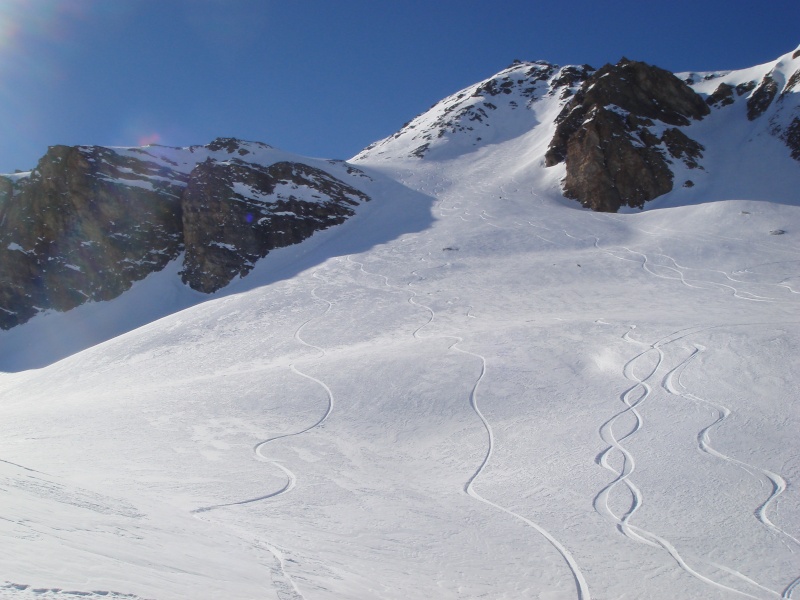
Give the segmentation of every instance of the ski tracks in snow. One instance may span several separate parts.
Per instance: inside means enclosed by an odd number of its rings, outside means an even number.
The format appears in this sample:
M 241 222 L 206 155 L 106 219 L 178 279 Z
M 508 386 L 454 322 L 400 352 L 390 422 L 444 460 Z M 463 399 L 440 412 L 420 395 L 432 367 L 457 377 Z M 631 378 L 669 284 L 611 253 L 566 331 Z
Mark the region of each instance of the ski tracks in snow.
M 283 472 L 286 477 L 286 483 L 280 489 L 248 499 L 203 507 L 190 511 L 195 514 L 207 512 L 227 507 L 243 506 L 278 497 L 289 492 L 296 486 L 297 476 L 280 462 L 265 455 L 263 450 L 277 440 L 299 436 L 319 427 L 328 419 L 334 408 L 334 394 L 325 382 L 302 371 L 297 367 L 297 361 L 288 365 L 293 373 L 318 385 L 323 389 L 327 397 L 327 407 L 324 413 L 317 421 L 301 430 L 272 436 L 257 443 L 253 448 L 254 455 L 257 460 L 267 463 Z M 290 574 L 286 571 L 284 554 L 279 548 L 262 540 L 258 540 L 257 545 L 269 551 L 273 556 L 277 564 L 272 573 L 273 584 L 280 600 L 303 600 L 303 596 Z M 323 313 L 312 317 L 303 322 L 295 331 L 293 337 L 300 344 L 316 351 L 318 360 L 326 356 L 326 350 L 304 340 L 302 336 L 303 329 L 312 322 L 325 318 L 333 306 L 333 303 L 317 295 L 315 285 L 309 293 L 315 301 L 327 305 Z M 314 270 L 312 277 L 320 279 L 318 273 Z
M 466 494 L 478 501 L 503 512 L 519 520 L 532 528 L 542 535 L 560 554 L 570 570 L 574 578 L 577 590 L 577 596 L 579 600 L 592 600 L 587 582 L 577 562 L 567 548 L 545 529 L 533 521 L 503 506 L 486 499 L 477 492 L 474 487 L 475 482 L 485 470 L 489 463 L 494 450 L 494 434 L 491 424 L 480 409 L 478 392 L 487 370 L 487 362 L 484 356 L 458 347 L 464 340 L 460 336 L 446 335 L 432 336 L 455 341 L 449 346 L 449 349 L 480 360 L 481 370 L 471 389 L 469 397 L 470 405 L 480 420 L 487 434 L 487 450 L 481 463 L 466 483 L 463 489 Z M 419 334 L 423 329 L 429 326 L 434 322 L 436 314 L 431 307 L 416 301 L 417 294 L 414 290 L 410 290 L 409 303 L 428 312 L 428 320 L 413 332 L 413 336 L 418 339 L 425 339 Z M 421 278 L 416 271 L 412 271 L 413 275 Z M 410 282 L 409 287 L 414 283 Z
M 717 418 L 697 434 L 698 449 L 704 453 L 739 467 L 752 476 L 767 479 L 773 488 L 768 498 L 754 510 L 754 515 L 765 527 L 800 548 L 800 540 L 772 522 L 767 513 L 769 508 L 786 489 L 788 483 L 780 475 L 728 456 L 718 451 L 712 446 L 710 432 L 730 416 L 731 411 L 723 405 L 706 400 L 688 392 L 681 382 L 681 376 L 690 363 L 706 349 L 698 344 L 694 344 L 694 350 L 658 382 L 657 375 L 666 358 L 662 347 L 684 338 L 715 327 L 690 327 L 676 331 L 650 345 L 631 338 L 633 327 L 622 336 L 628 342 L 646 345 L 645 349 L 626 363 L 623 368 L 623 376 L 634 384 L 619 397 L 625 406 L 600 426 L 599 435 L 608 446 L 597 456 L 597 463 L 614 475 L 614 479 L 597 494 L 594 500 L 595 511 L 614 523 L 619 531 L 629 539 L 665 550 L 685 572 L 705 583 L 718 589 L 746 597 L 758 599 L 762 597 L 723 584 L 702 573 L 687 563 L 672 543 L 660 536 L 631 524 L 630 520 L 643 503 L 643 494 L 630 478 L 636 467 L 634 455 L 622 444 L 645 425 L 639 408 L 651 397 L 656 384 L 668 393 L 711 408 L 717 413 Z M 792 581 L 781 594 L 762 585 L 743 574 L 724 566 L 710 563 L 715 567 L 726 572 L 774 597 L 789 600 L 794 590 L 800 587 L 800 577 Z M 614 513 L 609 504 L 609 498 L 620 485 L 625 487 L 630 497 L 630 506 L 621 514 Z M 622 433 L 615 430 L 615 424 L 619 428 L 622 418 L 627 415 L 633 416 L 633 421 Z M 613 453 L 617 461 L 621 461 L 621 467 L 615 468 L 610 461 Z
M 585 578 L 577 562 L 567 548 L 545 529 L 533 521 L 501 505 L 484 498 L 475 489 L 474 484 L 489 464 L 494 448 L 494 432 L 491 424 L 480 409 L 478 392 L 487 372 L 487 360 L 483 355 L 465 350 L 458 346 L 465 340 L 460 336 L 444 334 L 436 334 L 429 336 L 421 336 L 422 330 L 431 326 L 435 322 L 436 314 L 432 307 L 417 301 L 418 294 L 412 288 L 415 282 L 409 282 L 406 287 L 409 294 L 407 302 L 413 306 L 425 310 L 428 318 L 411 333 L 414 338 L 420 340 L 434 338 L 453 340 L 448 349 L 476 359 L 481 363 L 480 371 L 470 391 L 469 398 L 470 406 L 479 419 L 487 434 L 487 450 L 481 463 L 463 487 L 463 491 L 471 497 L 478 501 L 515 518 L 538 532 L 558 551 L 572 573 L 577 590 L 578 600 L 591 600 L 590 592 Z M 357 266 L 362 273 L 382 279 L 384 286 L 399 290 L 403 289 L 389 283 L 389 278 L 385 275 L 366 270 L 363 264 L 347 256 L 345 261 Z M 415 270 L 410 273 L 420 281 L 425 279 Z M 466 317 L 476 318 L 468 312 Z
M 691 362 L 702 353 L 706 351 L 705 347 L 699 344 L 694 344 L 694 350 L 679 364 L 665 375 L 661 385 L 669 394 L 683 398 L 700 405 L 710 407 L 716 414 L 716 419 L 700 431 L 697 437 L 698 449 L 704 453 L 738 467 L 753 477 L 767 480 L 772 489 L 769 495 L 754 511 L 754 516 L 766 527 L 783 539 L 791 552 L 800 547 L 800 540 L 773 522 L 768 515 L 768 510 L 787 489 L 787 482 L 781 475 L 757 466 L 729 456 L 715 449 L 711 442 L 711 431 L 719 426 L 732 414 L 730 409 L 723 404 L 704 399 L 688 391 L 683 384 L 681 379 L 684 372 Z M 787 585 L 781 597 L 786 599 L 790 598 L 794 589 L 800 586 L 800 576 Z
M 772 297 L 763 296 L 744 291 L 728 283 L 724 283 L 702 279 L 687 277 L 687 272 L 694 270 L 701 270 L 682 266 L 670 256 L 659 254 L 668 264 L 656 263 L 645 253 L 622 246 L 617 248 L 601 248 L 597 240 L 594 245 L 599 251 L 621 260 L 639 263 L 642 269 L 649 274 L 658 278 L 677 281 L 689 288 L 696 289 L 701 289 L 717 288 L 731 293 L 735 298 L 757 302 L 774 302 L 779 300 Z M 704 271 L 721 274 L 731 283 L 747 284 L 747 282 L 740 281 L 733 278 L 725 271 L 704 269 Z M 657 272 L 657 270 L 667 271 L 667 274 Z
M 198 513 L 225 507 L 245 505 L 276 497 L 290 491 L 296 484 L 296 476 L 287 468 L 277 461 L 267 457 L 263 453 L 264 448 L 273 442 L 282 439 L 299 436 L 320 426 L 329 418 L 334 406 L 334 396 L 328 385 L 319 379 L 305 373 L 297 368 L 297 363 L 293 362 L 289 366 L 292 372 L 322 387 L 327 397 L 327 407 L 325 413 L 314 423 L 301 430 L 272 436 L 257 443 L 253 448 L 253 453 L 258 460 L 268 463 L 282 471 L 287 476 L 287 482 L 281 489 L 249 499 L 199 508 L 191 512 Z M 301 324 L 296 330 L 293 337 L 299 343 L 318 352 L 317 358 L 323 358 L 327 352 L 321 347 L 306 342 L 301 336 L 302 330 L 311 322 L 325 317 L 332 308 L 333 303 L 318 296 L 315 287 L 309 292 L 315 301 L 327 304 L 326 310 L 322 314 L 310 318 Z M 318 279 L 318 274 L 315 270 L 312 276 Z

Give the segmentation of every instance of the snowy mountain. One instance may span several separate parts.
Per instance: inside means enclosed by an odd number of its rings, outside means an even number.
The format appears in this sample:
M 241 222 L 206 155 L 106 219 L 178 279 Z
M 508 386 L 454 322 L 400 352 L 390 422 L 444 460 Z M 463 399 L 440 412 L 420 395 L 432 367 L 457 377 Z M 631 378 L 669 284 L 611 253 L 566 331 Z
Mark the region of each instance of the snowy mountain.
M 785 166 L 787 156 L 800 162 L 800 49 L 769 63 L 741 71 L 673 74 L 656 67 L 626 59 L 596 70 L 588 65 L 561 67 L 540 61 L 533 63 L 516 62 L 507 69 L 440 102 L 389 137 L 373 144 L 353 159 L 357 162 L 391 161 L 410 157 L 447 162 L 523 135 L 528 139 L 526 168 L 566 166 L 562 189 L 566 195 L 595 210 L 615 212 L 624 206 L 638 208 L 678 187 L 693 187 L 706 178 L 710 165 L 714 165 L 711 176 L 715 183 L 730 179 L 745 180 L 747 189 L 773 190 L 772 170 L 797 171 Z M 779 195 L 771 199 L 794 201 L 793 179 L 790 186 L 779 185 Z M 723 168 L 728 167 L 729 172 L 716 172 L 717 156 Z M 549 140 L 546 152 L 540 150 L 542 138 Z M 741 178 L 740 163 L 748 167 Z M 770 148 L 765 158 L 763 145 Z
M 49 309 L 67 311 L 85 302 L 114 299 L 143 278 L 182 256 L 181 281 L 199 292 L 214 293 L 249 273 L 255 263 L 274 249 L 302 242 L 315 232 L 341 223 L 370 198 L 360 187 L 370 177 L 343 161 L 324 161 L 288 155 L 262 144 L 221 137 L 206 146 L 172 148 L 156 146 L 140 148 L 52 147 L 33 171 L 0 177 L 0 326 L 12 328 Z M 449 161 L 524 136 L 527 158 L 516 167 L 534 170 L 542 164 L 552 169 L 564 163 L 562 193 L 595 210 L 616 212 L 623 207 L 637 208 L 672 191 L 678 183 L 689 189 L 701 182 L 719 154 L 725 167 L 744 161 L 762 164 L 745 170 L 747 187 L 770 190 L 774 163 L 800 159 L 800 57 L 796 51 L 772 63 L 733 73 L 674 74 L 644 63 L 627 60 L 595 70 L 589 65 L 560 67 L 541 61 L 530 63 L 518 61 L 496 75 L 439 102 L 389 138 L 373 144 L 353 159 L 359 163 L 410 158 Z M 764 159 L 763 136 L 770 136 L 787 147 Z M 773 201 L 793 201 L 796 181 L 790 177 Z M 713 182 L 725 181 L 742 170 L 738 167 L 732 174 L 712 173 Z M 547 151 L 541 155 L 542 140 L 548 139 Z
M 142 189 L 159 176 L 182 197 L 200 175 L 220 181 L 229 215 L 266 197 L 264 211 L 289 187 L 284 162 L 307 181 L 324 182 L 328 199 L 342 189 L 353 215 L 294 244 L 268 249 L 211 296 L 186 285 L 188 246 L 186 219 L 167 261 L 111 300 L 86 302 L 67 312 L 46 311 L 0 334 L 0 598 L 315 599 L 432 598 L 665 599 L 800 598 L 800 461 L 797 453 L 800 315 L 800 166 L 792 154 L 797 108 L 798 53 L 745 71 L 680 74 L 669 83 L 677 97 L 703 100 L 696 117 L 659 101 L 660 118 L 637 94 L 611 105 L 601 99 L 628 74 L 644 76 L 636 90 L 665 75 L 631 60 L 599 69 L 522 62 L 443 101 L 345 164 L 293 157 L 261 145 L 248 145 L 251 175 L 227 149 L 161 150 L 86 150 L 110 157 L 98 172 Z M 595 159 L 580 152 L 595 133 L 604 158 L 622 157 L 654 172 L 666 164 L 672 184 L 668 192 L 616 212 L 592 212 L 564 195 Z M 115 158 L 172 152 L 157 166 L 183 175 L 143 174 Z M 198 250 L 235 243 L 206 223 Z M 26 184 L 19 174 L 2 210 Z M 310 183 L 298 201 L 316 201 Z M 266 170 L 274 185 L 254 183 Z M 598 173 L 616 186 L 618 172 Z

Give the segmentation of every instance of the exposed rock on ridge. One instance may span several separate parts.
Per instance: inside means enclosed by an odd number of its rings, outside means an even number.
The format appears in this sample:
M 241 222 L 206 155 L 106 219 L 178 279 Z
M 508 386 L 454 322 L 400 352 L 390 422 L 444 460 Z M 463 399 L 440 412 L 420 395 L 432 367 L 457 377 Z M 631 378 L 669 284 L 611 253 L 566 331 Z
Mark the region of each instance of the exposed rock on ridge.
M 747 118 L 752 121 L 764 114 L 777 95 L 778 91 L 778 84 L 773 78 L 771 74 L 767 74 L 761 81 L 747 101 Z
M 298 243 L 320 230 L 341 223 L 354 213 L 354 207 L 370 199 L 365 194 L 322 171 L 301 163 L 281 162 L 265 167 L 236 160 L 218 162 L 208 159 L 193 170 L 182 199 L 184 236 L 186 251 L 182 280 L 194 289 L 209 293 L 224 287 L 236 276 L 245 276 L 259 259 L 265 257 L 270 250 Z M 263 198 L 272 198 L 266 204 Z
M 586 80 L 558 117 L 556 132 L 545 157 L 547 167 L 566 161 L 565 195 L 578 200 L 594 210 L 616 212 L 621 206 L 642 207 L 645 202 L 671 191 L 673 187 L 673 175 L 670 166 L 671 158 L 683 160 L 689 168 L 696 168 L 704 147 L 676 129 L 710 113 L 704 100 L 687 85 L 668 71 L 643 63 L 624 59 L 615 65 L 606 65 Z
M 69 310 L 88 300 L 109 300 L 127 290 L 133 282 L 163 267 L 181 251 L 181 216 L 180 197 L 183 175 L 161 166 L 121 156 L 105 148 L 56 146 L 51 148 L 28 178 L 19 181 L 0 208 L 0 327 L 7 328 L 26 321 L 41 309 Z
M 224 138 L 203 147 L 177 148 L 125 149 L 53 146 L 28 176 L 0 177 L 0 328 L 6 329 L 25 322 L 43 309 L 69 310 L 89 300 L 109 300 L 128 290 L 134 282 L 160 270 L 185 251 L 183 281 L 193 288 L 208 293 L 226 286 L 235 276 L 244 276 L 269 250 L 298 242 L 353 215 L 355 206 L 370 199 L 365 194 L 324 171 L 301 163 L 269 160 L 269 146 Z M 330 163 L 332 170 L 356 177 L 361 173 L 345 163 Z
M 704 79 L 726 78 L 707 99 L 709 106 L 720 109 L 738 102 L 739 97 L 745 97 L 745 115 L 756 126 L 753 130 L 755 135 L 761 134 L 766 123 L 766 132 L 782 140 L 789 149 L 792 158 L 800 162 L 800 60 L 800 50 L 779 58 L 775 63 L 764 66 L 770 68 L 758 79 L 743 80 L 735 73 L 715 73 L 707 74 Z

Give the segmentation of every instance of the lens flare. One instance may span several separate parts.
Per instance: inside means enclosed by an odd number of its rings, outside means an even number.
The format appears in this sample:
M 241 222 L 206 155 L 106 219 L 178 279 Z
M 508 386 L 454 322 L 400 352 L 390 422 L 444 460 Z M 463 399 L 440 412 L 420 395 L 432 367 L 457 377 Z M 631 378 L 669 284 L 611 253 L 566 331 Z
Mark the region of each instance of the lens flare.
M 154 144 L 158 144 L 162 138 L 160 134 L 156 132 L 152 132 L 138 137 L 137 142 L 137 146 L 146 146 Z

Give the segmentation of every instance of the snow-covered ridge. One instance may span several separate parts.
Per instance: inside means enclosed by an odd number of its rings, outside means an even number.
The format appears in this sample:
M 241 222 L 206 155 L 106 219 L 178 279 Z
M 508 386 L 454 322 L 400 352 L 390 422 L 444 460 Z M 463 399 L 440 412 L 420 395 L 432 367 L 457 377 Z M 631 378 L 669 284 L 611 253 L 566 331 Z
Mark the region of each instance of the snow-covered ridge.
M 461 90 L 437 103 L 402 127 L 397 133 L 368 147 L 355 157 L 354 161 L 388 160 L 405 157 L 423 157 L 434 160 L 454 158 L 483 146 L 499 143 L 523 134 L 536 126 L 551 104 L 561 105 L 593 71 L 589 66 L 567 66 L 562 68 L 544 61 L 528 62 L 518 61 L 493 76 Z
M 800 161 L 800 47 L 770 62 L 746 69 L 723 72 L 682 73 L 678 75 L 689 83 L 692 88 L 709 99 L 709 103 L 721 112 L 731 112 L 727 107 L 734 104 L 746 106 L 746 119 L 754 122 L 753 135 L 758 135 L 765 132 L 777 137 L 789 147 L 793 158 Z
M 613 211 L 618 203 L 594 200 L 594 187 L 578 183 L 600 168 L 609 182 L 602 190 L 632 188 L 623 194 L 622 205 L 640 207 L 676 188 L 700 186 L 691 196 L 698 198 L 708 190 L 709 176 L 716 181 L 747 179 L 746 190 L 767 189 L 773 186 L 764 165 L 800 159 L 800 49 L 763 65 L 729 72 L 680 73 L 676 76 L 690 85 L 701 105 L 703 100 L 712 108 L 710 116 L 696 113 L 692 120 L 667 124 L 650 115 L 635 114 L 620 109 L 610 97 L 605 112 L 618 115 L 619 124 L 609 128 L 607 119 L 588 136 L 601 135 L 600 146 L 618 145 L 614 138 L 628 138 L 639 154 L 615 148 L 600 162 L 586 164 L 586 156 L 566 160 L 567 178 L 562 181 L 562 191 L 587 206 L 606 206 Z M 543 162 L 551 166 L 565 160 L 568 140 L 560 140 L 561 158 L 550 156 L 557 124 L 566 117 L 561 110 L 578 91 L 580 96 L 590 95 L 598 82 L 591 79 L 595 71 L 589 66 L 559 68 L 544 61 L 516 63 L 497 74 L 449 96 L 403 126 L 396 134 L 372 144 L 352 160 L 379 168 L 404 161 L 410 167 L 416 159 L 446 161 L 470 155 L 484 156 L 498 146 L 523 137 L 529 142 L 520 148 L 517 169 L 535 168 Z M 616 173 L 625 173 L 632 183 L 652 173 L 660 173 L 640 188 L 617 181 Z M 780 183 L 779 200 L 791 202 L 789 184 Z M 736 152 L 743 166 L 724 171 L 724 165 L 731 165 L 730 152 Z M 602 110 L 593 108 L 586 113 L 587 123 L 595 119 Z M 541 139 L 550 135 L 550 149 L 541 146 Z M 616 67 L 620 69 L 633 62 L 623 59 Z M 586 152 L 595 145 L 587 141 Z M 614 69 L 615 65 L 606 65 L 603 70 Z M 640 92 L 653 93 L 646 86 Z M 726 108 L 735 103 L 739 108 Z

